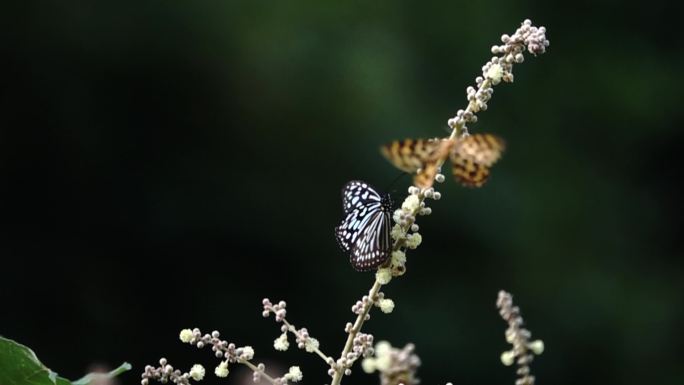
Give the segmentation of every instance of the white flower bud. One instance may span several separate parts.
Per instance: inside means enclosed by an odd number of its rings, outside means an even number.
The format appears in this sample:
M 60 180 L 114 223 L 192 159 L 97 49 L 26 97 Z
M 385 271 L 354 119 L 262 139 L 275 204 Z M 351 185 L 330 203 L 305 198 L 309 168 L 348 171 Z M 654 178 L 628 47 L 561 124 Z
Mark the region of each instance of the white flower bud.
M 390 354 L 391 350 L 391 345 L 389 342 L 385 341 L 379 341 L 375 346 L 376 357 L 378 357 Z
M 401 250 L 396 250 L 392 252 L 391 257 L 391 261 L 392 265 L 404 265 L 406 261 L 406 257 L 405 253 Z
M 486 73 L 485 76 L 492 81 L 492 84 L 495 85 L 499 84 L 502 79 L 503 73 L 504 72 L 502 66 L 499 64 L 492 64 Z
M 252 359 L 254 355 L 254 351 L 252 347 L 250 346 L 245 346 L 239 349 L 241 349 L 242 350 L 240 356 L 241 359 L 246 360 L 250 360 Z
M 369 374 L 374 372 L 376 370 L 376 366 L 375 359 L 373 358 L 366 358 L 362 361 L 361 365 L 364 372 Z
M 318 340 L 314 338 L 310 337 L 306 339 L 305 346 L 305 350 L 310 353 L 311 353 L 318 349 L 320 344 Z
M 395 305 L 392 299 L 383 299 L 379 301 L 379 306 L 382 312 L 388 314 L 392 312 L 394 308 Z
M 395 224 L 392 229 L 390 234 L 393 240 L 397 240 L 404 237 L 406 235 L 405 234 L 400 224 Z
M 283 333 L 278 338 L 274 340 L 274 349 L 278 350 L 279 351 L 286 351 L 289 347 L 289 342 L 287 337 L 287 333 Z
M 202 365 L 196 364 L 194 365 L 193 365 L 189 373 L 190 377 L 191 377 L 196 381 L 200 381 L 204 378 L 205 374 L 205 369 Z
M 515 357 L 515 353 L 512 351 L 506 351 L 501 354 L 501 361 L 505 366 L 509 366 L 513 364 Z
M 422 237 L 420 233 L 415 233 L 407 235 L 406 244 L 407 248 L 413 249 L 417 248 L 422 242 Z
M 294 382 L 298 382 L 303 378 L 303 374 L 298 366 L 293 366 L 289 368 L 289 372 L 284 376 L 286 380 L 288 380 Z
M 411 212 L 415 211 L 419 206 L 420 204 L 420 200 L 417 196 L 412 194 L 412 195 L 407 196 L 407 197 L 402 204 L 402 208 L 404 211 Z
M 544 344 L 542 340 L 536 340 L 528 344 L 528 347 L 534 354 L 539 355 L 543 353 L 544 349 Z
M 384 354 L 386 355 L 377 356 L 376 361 L 375 359 L 376 369 L 380 372 L 386 372 L 390 367 L 392 362 L 390 354 Z
M 402 209 L 398 209 L 394 211 L 393 216 L 393 221 L 398 224 L 403 222 L 404 220 L 404 213 Z
M 192 340 L 193 336 L 192 330 L 188 329 L 182 329 L 179 335 L 180 340 L 184 343 L 188 343 Z
M 380 284 L 384 285 L 388 284 L 391 280 L 392 276 L 391 270 L 387 268 L 380 268 L 376 273 L 376 279 Z
M 216 367 L 214 372 L 217 377 L 223 378 L 227 377 L 229 373 L 227 361 L 223 361 Z

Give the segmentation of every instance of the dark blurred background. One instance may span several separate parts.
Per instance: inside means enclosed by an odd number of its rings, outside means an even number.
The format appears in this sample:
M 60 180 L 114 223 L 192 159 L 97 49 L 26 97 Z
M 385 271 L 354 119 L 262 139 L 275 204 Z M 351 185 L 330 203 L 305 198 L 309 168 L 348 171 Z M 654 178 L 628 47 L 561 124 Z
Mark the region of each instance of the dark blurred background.
M 424 245 L 409 254 L 408 273 L 383 290 L 397 305 L 391 316 L 376 311 L 366 330 L 399 346 L 413 341 L 423 361 L 419 374 L 425 384 L 513 384 L 515 371 L 500 364 L 505 325 L 494 306 L 498 289 L 511 290 L 534 336 L 544 340 L 548 349 L 532 366 L 540 384 L 683 384 L 684 378 L 682 226 L 681 145 L 683 141 L 681 15 L 674 2 L 478 2 L 161 1 L 109 2 L 19 1 L 0 5 L 0 103 L 1 231 L 0 334 L 31 346 L 48 366 L 68 377 L 77 378 L 93 364 L 117 365 L 126 359 L 135 366 L 120 382 L 135 385 L 144 366 L 164 356 L 183 369 L 201 361 L 211 372 L 217 362 L 208 351 L 195 351 L 177 339 L 180 328 L 219 329 L 230 341 L 255 346 L 257 360 L 301 366 L 308 384 L 329 382 L 319 358 L 301 351 L 275 352 L 271 346 L 279 327 L 259 314 L 262 297 L 288 300 L 290 321 L 308 328 L 329 354 L 338 354 L 344 341 L 343 325 L 354 317 L 349 308 L 371 286 L 372 274 L 355 273 L 337 248 L 331 231 L 341 218 L 340 188 L 347 180 L 362 179 L 401 198 L 410 178 L 389 187 L 398 172 L 379 156 L 378 144 L 397 138 L 446 135 L 446 120 L 465 105 L 465 92 L 503 33 L 512 33 L 526 17 L 547 28 L 551 46 L 546 54 L 515 67 L 515 84 L 501 84 L 472 132 L 493 132 L 505 137 L 509 149 L 482 190 L 467 190 L 448 179 L 430 217 L 419 218 Z M 378 380 L 357 368 L 347 383 L 375 384 Z M 239 373 L 220 383 L 241 383 Z M 211 374 L 206 384 L 219 383 Z

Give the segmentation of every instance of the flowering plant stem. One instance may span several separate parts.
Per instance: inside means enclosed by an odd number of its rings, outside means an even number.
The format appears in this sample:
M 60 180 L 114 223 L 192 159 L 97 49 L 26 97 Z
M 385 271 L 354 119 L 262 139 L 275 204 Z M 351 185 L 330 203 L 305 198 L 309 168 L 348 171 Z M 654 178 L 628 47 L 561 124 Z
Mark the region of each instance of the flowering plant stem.
M 371 307 L 377 306 L 385 313 L 391 313 L 395 304 L 379 290 L 393 278 L 405 274 L 406 251 L 420 246 L 422 239 L 416 220 L 417 215 L 429 215 L 432 209 L 426 206 L 426 199 L 440 200 L 441 194 L 434 189 L 431 181 L 428 187 L 411 186 L 401 207 L 394 211 L 392 218 L 395 223 L 389 234 L 393 241 L 388 260 L 378 268 L 373 284 L 366 295 L 352 307 L 352 312 L 357 315 L 355 322 L 346 324 L 345 331 L 348 336 L 338 360 L 321 352 L 318 340 L 310 336 L 306 328 L 298 329 L 286 320 L 287 306 L 285 300 L 274 303 L 267 298 L 262 299 L 263 310 L 261 315 L 266 318 L 273 314 L 276 322 L 281 323 L 281 336 L 274 341 L 274 348 L 282 352 L 288 349 L 288 331 L 295 336 L 298 348 L 316 354 L 329 365 L 328 373 L 332 378 L 331 385 L 340 385 L 344 376 L 351 374 L 351 367 L 360 358 L 364 358 L 361 366 L 368 373 L 378 370 L 383 385 L 416 384 L 415 372 L 421 361 L 413 352 L 414 344 L 408 344 L 402 349 L 392 348 L 388 342 L 378 342 L 373 349 L 373 335 L 361 332 L 364 323 L 370 318 Z M 525 20 L 512 35 L 505 34 L 500 37 L 503 44 L 491 46 L 492 57 L 482 68 L 482 75 L 475 78 L 475 87 L 471 86 L 466 89 L 468 105 L 447 121 L 451 131 L 446 141 L 460 141 L 469 135 L 467 125 L 477 123 L 477 113 L 487 110 L 493 91 L 493 87 L 502 82 L 510 83 L 514 81 L 513 66 L 523 62 L 525 51 L 536 56 L 544 53 L 549 44 L 544 27 L 535 27 L 530 20 Z M 265 373 L 265 364 L 254 365 L 251 361 L 255 353 L 251 346 L 240 347 L 219 338 L 218 330 L 203 336 L 199 329 L 183 329 L 180 334 L 181 341 L 200 348 L 210 345 L 216 357 L 222 360 L 213 373 L 222 378 L 228 376 L 228 364 L 239 363 L 246 365 L 254 372 L 254 382 L 265 379 L 272 385 L 286 385 L 291 382 L 299 382 L 303 376 L 299 366 L 292 366 L 287 373 L 280 377 L 273 377 Z M 522 320 L 508 293 L 501 293 L 499 303 L 502 317 L 510 324 L 506 335 L 508 342 L 513 343 L 513 349 L 503 353 L 501 359 L 504 364 L 511 365 L 516 359 L 518 364 L 519 384 L 533 385 L 534 377 L 529 374 L 529 365 L 534 354 L 540 354 L 543 350 L 543 341 L 529 341 L 529 331 L 522 328 Z M 201 365 L 195 365 L 188 374 L 175 369 L 162 358 L 159 367 L 146 366 L 141 385 L 148 385 L 150 380 L 165 382 L 170 381 L 177 385 L 189 385 L 190 378 L 198 382 L 204 377 L 205 371 Z M 446 156 L 429 165 L 437 165 L 434 182 L 443 183 L 445 178 L 440 169 L 447 158 Z
M 483 75 L 475 79 L 477 87 L 467 87 L 468 104 L 465 110 L 459 110 L 455 116 L 447 121 L 451 131 L 448 140 L 453 140 L 468 135 L 468 129 L 467 124 L 477 122 L 476 113 L 487 109 L 487 104 L 493 93 L 493 86 L 502 82 L 513 82 L 513 64 L 522 63 L 524 59 L 522 53 L 526 50 L 535 56 L 544 52 L 549 43 L 545 36 L 545 27 L 534 28 L 530 20 L 525 20 L 517 31 L 511 36 L 505 34 L 501 38 L 503 45 L 491 47 L 492 54 L 497 55 L 484 65 L 482 69 Z M 400 223 L 401 229 L 393 244 L 392 253 L 399 251 L 407 244 L 407 235 L 414 225 L 416 216 L 422 214 L 427 214 L 423 211 L 425 197 L 434 197 L 434 190 L 416 189 L 411 193 L 417 197 L 417 204 L 408 206 L 410 210 L 405 215 L 406 220 Z M 375 303 L 382 286 L 389 281 L 381 282 L 376 274 L 376 278 L 368 294 L 369 301 L 365 302 L 351 329 L 340 357 L 345 358 L 352 350 L 355 338 L 359 334 L 364 323 L 369 317 L 369 312 Z M 331 385 L 340 385 L 345 372 L 346 367 L 338 365 L 334 369 L 334 373 Z M 438 161 L 437 168 L 440 169 L 446 158 Z M 385 266 L 391 266 L 391 260 Z
M 369 302 L 357 317 L 349 334 L 341 355 L 341 357 L 345 357 L 352 349 L 354 339 L 361 329 L 374 303 Z M 335 370 L 331 385 L 340 385 L 344 373 L 344 368 L 339 368 Z M 369 291 L 369 297 L 374 298 L 378 294 L 382 284 L 376 279 L 373 285 Z
M 264 372 L 265 371 L 260 369 L 255 365 L 247 360 L 240 359 L 238 362 L 250 368 L 253 372 L 258 373 L 260 374 L 260 378 L 264 378 L 265 379 L 270 383 L 274 385 L 278 385 L 278 383 L 275 378 L 272 377 Z
M 297 337 L 301 339 L 305 339 L 299 332 L 294 325 L 290 324 L 286 319 L 282 319 L 283 323 L 287 326 L 287 329 Z M 327 363 L 333 358 L 327 356 L 317 347 L 311 347 L 311 349 Z
M 341 354 L 341 357 L 345 357 L 352 349 L 354 340 L 360 331 L 364 323 L 367 319 L 371 309 L 374 304 L 374 300 L 378 295 L 383 284 L 376 278 L 371 288 L 370 288 L 368 296 L 371 300 L 366 304 L 356 319 L 350 331 L 344 347 Z M 331 385 L 340 385 L 343 377 L 345 368 L 337 368 L 333 377 Z M 392 251 L 400 250 L 404 245 L 406 238 L 404 237 L 399 237 L 393 244 Z M 409 220 L 402 228 L 402 232 L 406 234 L 416 220 Z M 410 218 L 415 218 L 421 207 L 420 203 L 411 214 Z M 421 203 L 425 197 L 420 192 L 419 197 Z M 456 129 L 454 129 L 451 136 L 455 136 Z

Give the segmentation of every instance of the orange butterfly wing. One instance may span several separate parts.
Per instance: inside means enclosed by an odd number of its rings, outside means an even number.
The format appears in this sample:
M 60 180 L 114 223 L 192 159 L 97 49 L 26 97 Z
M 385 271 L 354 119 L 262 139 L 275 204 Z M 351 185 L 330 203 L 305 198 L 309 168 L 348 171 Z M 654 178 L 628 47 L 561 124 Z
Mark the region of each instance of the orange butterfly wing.
M 431 139 L 408 139 L 402 140 L 394 141 L 381 147 L 382 154 L 397 168 L 408 173 L 417 173 L 414 177 L 414 183 L 421 188 L 426 188 L 431 187 L 440 166 L 449 153 L 449 149 L 453 146 L 454 142 L 447 140 L 446 141 Z
M 455 178 L 463 185 L 467 187 L 481 187 L 488 179 L 490 172 L 490 168 L 501 156 L 505 148 L 504 141 L 499 137 L 489 134 L 475 134 L 457 141 L 452 150 L 450 156 L 452 163 L 452 171 Z

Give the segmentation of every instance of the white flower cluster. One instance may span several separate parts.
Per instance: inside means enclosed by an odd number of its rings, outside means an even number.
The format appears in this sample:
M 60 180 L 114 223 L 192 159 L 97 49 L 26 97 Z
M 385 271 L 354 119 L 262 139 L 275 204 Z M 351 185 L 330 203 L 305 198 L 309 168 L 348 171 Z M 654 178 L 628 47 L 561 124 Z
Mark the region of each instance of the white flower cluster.
M 278 350 L 279 351 L 284 351 L 288 350 L 289 346 L 289 343 L 287 334 L 286 332 L 281 334 L 278 338 L 274 340 L 274 349 Z
M 225 359 L 215 368 L 214 372 L 217 377 L 225 377 L 229 374 L 228 363 L 244 363 L 253 359 L 254 355 L 254 349 L 250 346 L 238 347 L 234 344 L 220 339 L 220 332 L 214 331 L 210 334 L 203 335 L 199 329 L 183 329 L 179 334 L 179 339 L 183 342 L 201 348 L 210 345 L 216 357 Z M 188 376 L 198 381 L 205 376 L 205 369 L 196 364 L 191 370 Z
M 223 361 L 216 367 L 214 372 L 217 377 L 223 378 L 227 377 L 229 373 L 228 364 L 227 362 Z
M 188 373 L 181 373 L 181 371 L 172 367 L 164 357 L 159 360 L 160 367 L 155 367 L 148 365 L 146 366 L 142 375 L 141 385 L 149 385 L 150 380 L 166 383 L 170 382 L 177 385 L 190 385 L 190 380 L 191 378 L 196 381 L 202 380 L 204 376 L 204 368 L 199 364 L 194 365 Z
M 348 360 L 354 361 L 360 357 L 368 357 L 374 354 L 373 344 L 374 338 L 373 334 L 363 333 L 358 333 L 354 339 L 353 342 L 352 354 L 348 355 Z
M 399 383 L 416 384 L 419 380 L 414 376 L 421 363 L 419 358 L 414 352 L 415 348 L 413 344 L 408 344 L 402 349 L 392 347 L 390 343 L 386 341 L 382 341 L 375 345 L 375 356 L 366 358 L 362 362 L 362 369 L 367 373 L 380 372 L 381 384 L 395 384 Z
M 302 380 L 303 376 L 303 374 L 298 366 L 292 366 L 291 368 L 290 366 L 288 373 L 283 376 L 283 379 L 288 380 L 286 381 L 298 382 Z
M 204 378 L 205 374 L 205 369 L 202 365 L 198 364 L 194 364 L 196 365 L 193 365 L 189 373 L 190 377 L 194 380 L 196 381 L 200 381 Z
M 394 309 L 395 305 L 393 300 L 389 299 L 383 299 L 379 301 L 377 306 L 380 308 L 382 312 L 387 314 L 391 313 Z
M 276 305 L 272 304 L 268 298 L 264 298 L 262 301 L 263 308 L 262 315 L 266 319 L 272 312 L 275 316 L 276 322 L 282 322 L 285 318 L 287 314 L 286 307 L 287 305 L 285 301 L 279 301 Z
M 403 275 L 405 271 L 406 258 L 405 249 L 416 249 L 422 242 L 422 236 L 419 232 L 419 226 L 415 223 L 417 215 L 431 215 L 432 209 L 426 206 L 427 199 L 440 200 L 442 195 L 432 187 L 425 189 L 421 189 L 415 186 L 411 186 L 408 190 L 409 195 L 405 199 L 400 208 L 393 213 L 393 219 L 395 223 L 390 233 L 391 237 L 395 242 L 395 249 L 392 251 L 389 266 L 377 270 L 376 279 L 382 285 L 388 284 L 392 277 Z M 435 180 L 440 183 L 445 180 L 444 174 L 439 173 L 435 175 Z

